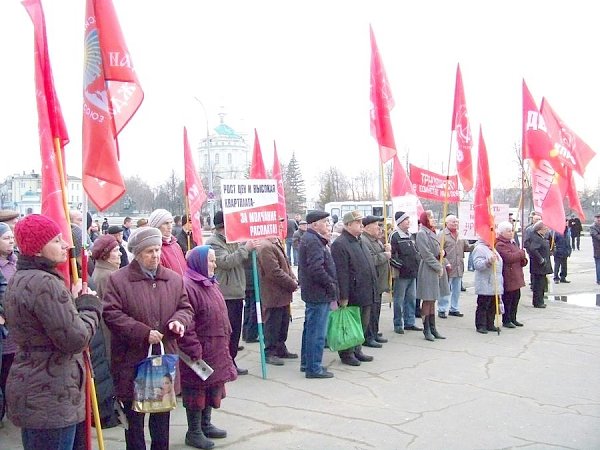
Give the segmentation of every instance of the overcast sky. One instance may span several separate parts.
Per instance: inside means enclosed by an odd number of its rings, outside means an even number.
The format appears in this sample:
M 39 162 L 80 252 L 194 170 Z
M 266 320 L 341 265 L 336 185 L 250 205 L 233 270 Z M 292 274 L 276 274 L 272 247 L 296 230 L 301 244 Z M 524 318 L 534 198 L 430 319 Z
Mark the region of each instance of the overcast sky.
M 524 77 L 538 105 L 545 95 L 555 110 L 596 152 L 600 151 L 600 66 L 597 48 L 600 34 L 594 2 L 546 0 L 468 1 L 283 1 L 113 0 L 146 99 L 120 136 L 121 166 L 124 176 L 139 175 L 152 184 L 162 183 L 173 169 L 183 177 L 182 126 L 188 126 L 192 148 L 206 132 L 204 111 L 192 98 L 199 97 L 208 109 L 210 127 L 217 126 L 220 108 L 227 112 L 226 122 L 239 131 L 250 133 L 257 127 L 267 168 L 272 165 L 272 143 L 275 138 L 281 162 L 287 162 L 295 150 L 311 195 L 318 194 L 317 174 L 333 164 L 349 175 L 365 170 L 378 171 L 377 150 L 369 130 L 369 22 L 373 26 L 396 104 L 392 117 L 397 146 L 403 159 L 408 151 L 411 163 L 439 171 L 447 164 L 456 67 L 460 61 L 474 141 L 481 121 L 489 155 L 493 186 L 506 185 L 519 176 L 513 146 L 521 141 L 521 81 Z M 0 70 L 2 148 L 1 179 L 12 173 L 40 169 L 33 73 L 33 33 L 31 21 L 18 0 L 0 0 Z M 85 0 L 44 0 L 49 50 L 58 94 L 71 139 L 66 149 L 68 174 L 80 176 L 83 32 Z M 600 158 L 596 157 L 588 167 L 586 178 L 589 187 L 596 188 L 600 180 Z

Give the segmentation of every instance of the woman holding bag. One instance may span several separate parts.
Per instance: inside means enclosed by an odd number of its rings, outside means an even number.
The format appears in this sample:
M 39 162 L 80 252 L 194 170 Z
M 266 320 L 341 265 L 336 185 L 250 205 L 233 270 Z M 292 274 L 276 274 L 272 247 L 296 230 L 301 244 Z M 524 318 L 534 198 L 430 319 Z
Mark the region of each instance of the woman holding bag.
M 184 275 L 184 284 L 195 313 L 194 322 L 179 343 L 181 350 L 189 356 L 192 361 L 204 360 L 215 371 L 204 381 L 184 363 L 180 362 L 183 404 L 186 409 L 188 428 L 185 440 L 186 444 L 196 448 L 209 449 L 215 446 L 211 438 L 224 438 L 228 435 L 225 430 L 217 429 L 211 422 L 212 409 L 220 407 L 221 401 L 225 396 L 225 383 L 237 379 L 237 372 L 229 351 L 229 340 L 232 331 L 228 317 L 226 304 L 215 277 L 216 259 L 215 252 L 208 246 L 204 245 L 196 247 L 189 252 L 187 260 L 188 267 Z

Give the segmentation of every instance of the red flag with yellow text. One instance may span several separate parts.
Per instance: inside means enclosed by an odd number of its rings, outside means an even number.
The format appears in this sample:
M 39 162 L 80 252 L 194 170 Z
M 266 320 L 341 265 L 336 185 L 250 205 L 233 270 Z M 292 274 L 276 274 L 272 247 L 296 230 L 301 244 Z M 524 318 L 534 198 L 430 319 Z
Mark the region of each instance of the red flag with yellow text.
M 287 214 L 285 194 L 281 169 L 281 166 L 279 162 L 277 150 L 275 140 L 274 142 L 274 155 L 272 176 L 276 180 L 277 184 L 278 199 L 277 216 L 278 220 L 287 219 Z M 287 228 L 286 223 L 285 221 L 279 222 L 280 226 L 280 232 L 282 240 L 287 237 Z
M 185 176 L 185 193 L 187 197 L 192 226 L 192 231 L 195 242 L 199 245 L 203 243 L 202 235 L 201 216 L 201 209 L 207 198 L 206 194 L 194 163 L 187 135 L 187 130 L 184 126 L 184 154 Z
M 473 203 L 475 233 L 488 244 L 493 245 L 494 239 L 494 218 L 491 212 L 492 196 L 491 184 L 487 151 L 484 140 L 481 127 L 480 125 L 479 136 L 477 172 L 477 176 L 475 182 L 474 205 Z
M 456 143 L 456 162 L 458 175 L 465 191 L 470 191 L 473 187 L 472 148 L 473 143 L 466 103 L 460 65 L 457 66 L 453 113 L 451 126 L 453 143 Z
M 393 130 L 391 124 L 390 112 L 394 106 L 394 102 L 387 77 L 377 45 L 372 27 L 370 27 L 371 56 L 370 77 L 370 92 L 371 108 L 370 112 L 371 134 L 378 142 L 381 164 L 391 160 L 397 153 Z
M 22 2 L 32 20 L 34 28 L 34 63 L 39 137 L 42 166 L 41 213 L 53 219 L 60 227 L 63 239 L 72 246 L 72 235 L 65 204 L 66 194 L 63 190 L 63 185 L 66 189 L 65 158 L 62 149 L 69 141 L 59 102 L 55 91 L 47 44 L 47 40 L 44 13 L 40 0 L 26 0 Z M 65 281 L 66 286 L 70 288 L 69 262 L 59 264 L 58 269 Z
M 125 192 L 125 186 L 119 167 L 119 152 L 117 136 L 139 108 L 144 96 L 129 53 L 111 0 L 87 0 L 85 19 L 83 113 L 83 185 L 88 196 L 100 210 L 105 210 L 117 201 Z

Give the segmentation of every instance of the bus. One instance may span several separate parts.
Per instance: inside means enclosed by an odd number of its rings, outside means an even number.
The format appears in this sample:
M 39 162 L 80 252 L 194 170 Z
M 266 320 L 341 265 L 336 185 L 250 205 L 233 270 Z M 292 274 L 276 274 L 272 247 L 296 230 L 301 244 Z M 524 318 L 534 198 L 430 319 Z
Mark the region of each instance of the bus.
M 324 209 L 327 212 L 332 216 L 336 215 L 340 221 L 346 213 L 356 210 L 360 211 L 363 216 L 371 215 L 384 217 L 383 204 L 382 200 L 372 200 L 370 201 L 348 201 L 330 202 L 325 204 Z M 387 221 L 392 222 L 393 214 L 392 201 L 386 201 L 385 206 L 386 210 L 385 215 Z

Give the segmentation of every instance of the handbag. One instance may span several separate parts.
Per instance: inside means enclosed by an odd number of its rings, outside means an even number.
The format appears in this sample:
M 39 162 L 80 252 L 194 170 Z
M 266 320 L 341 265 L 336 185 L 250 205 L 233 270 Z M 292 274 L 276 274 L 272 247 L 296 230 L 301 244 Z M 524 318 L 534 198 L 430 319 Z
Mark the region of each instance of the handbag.
M 364 343 L 364 335 L 361 322 L 360 313 L 360 307 L 356 306 L 347 306 L 341 307 L 329 314 L 327 330 L 327 342 L 331 351 L 339 351 L 351 348 Z
M 134 381 L 134 393 L 133 410 L 142 413 L 152 413 L 167 412 L 175 409 L 177 405 L 174 387 L 178 361 L 178 355 L 172 354 L 165 354 L 164 350 L 164 346 L 161 340 L 160 345 L 161 352 L 160 355 L 152 355 L 152 344 L 149 348 L 147 357 L 136 365 L 136 375 Z

